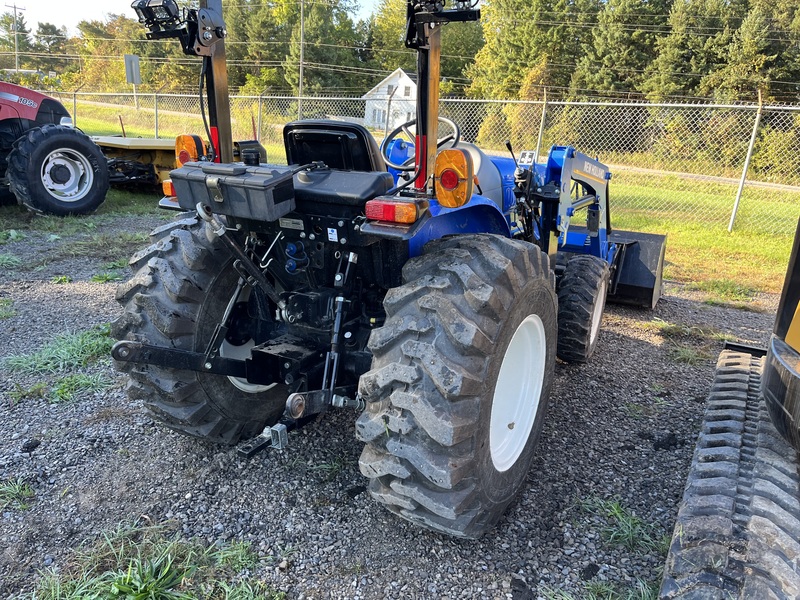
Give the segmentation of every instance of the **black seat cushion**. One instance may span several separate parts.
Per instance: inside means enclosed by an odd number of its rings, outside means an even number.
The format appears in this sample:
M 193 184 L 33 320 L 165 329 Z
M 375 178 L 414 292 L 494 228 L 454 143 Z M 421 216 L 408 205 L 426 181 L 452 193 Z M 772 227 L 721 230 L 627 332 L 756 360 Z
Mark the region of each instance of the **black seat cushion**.
M 386 171 L 386 167 L 375 139 L 365 127 L 354 123 L 328 120 L 305 120 L 290 122 L 284 126 L 283 134 L 288 165 L 302 165 L 321 160 L 332 169 L 358 171 Z

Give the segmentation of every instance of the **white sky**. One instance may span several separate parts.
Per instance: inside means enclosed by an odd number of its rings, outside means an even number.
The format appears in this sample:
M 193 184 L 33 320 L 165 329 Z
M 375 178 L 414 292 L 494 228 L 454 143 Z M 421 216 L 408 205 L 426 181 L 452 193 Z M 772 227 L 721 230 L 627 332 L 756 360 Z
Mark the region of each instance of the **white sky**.
M 77 23 L 84 20 L 104 20 L 108 14 L 122 14 L 134 19 L 136 15 L 130 5 L 132 0 L 5 0 L 2 5 L 12 5 L 16 2 L 18 8 L 26 8 L 21 13 L 31 31 L 35 31 L 38 22 L 50 22 L 59 27 L 66 26 L 71 34 L 77 34 Z M 379 0 L 359 0 L 361 8 L 356 17 L 363 18 L 370 14 L 372 10 L 377 4 Z M 4 6 L 2 11 L 13 12 L 12 9 Z

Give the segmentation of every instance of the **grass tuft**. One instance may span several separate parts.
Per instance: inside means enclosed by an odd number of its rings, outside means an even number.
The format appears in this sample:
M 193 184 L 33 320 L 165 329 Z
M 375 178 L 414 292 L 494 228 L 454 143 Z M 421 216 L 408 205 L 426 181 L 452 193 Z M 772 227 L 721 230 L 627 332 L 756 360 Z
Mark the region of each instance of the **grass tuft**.
M 76 373 L 67 375 L 62 378 L 52 387 L 51 394 L 52 401 L 55 403 L 67 402 L 72 400 L 77 396 L 81 394 L 89 394 L 107 389 L 113 383 L 103 374 L 90 374 Z
M 0 319 L 7 319 L 12 317 L 16 315 L 16 311 L 13 307 L 13 301 L 8 298 L 0 298 Z
M 744 285 L 729 279 L 711 279 L 687 284 L 687 289 L 700 291 L 709 295 L 713 298 L 721 301 L 746 302 L 753 300 L 757 294 L 757 290 L 748 285 Z
M 51 342 L 38 351 L 30 354 L 8 356 L 4 362 L 4 366 L 10 370 L 25 374 L 41 374 L 63 372 L 71 369 L 85 366 L 100 359 L 108 356 L 113 345 L 109 326 L 105 325 L 78 333 L 70 333 L 59 335 Z
M 15 478 L 0 482 L 0 510 L 4 510 L 8 508 L 23 510 L 27 509 L 29 505 L 27 501 L 31 499 L 36 495 L 30 485 L 25 482 L 20 478 Z
M 0 245 L 2 245 L 11 242 L 21 241 L 26 237 L 25 234 L 15 229 L 11 229 L 4 231 L 0 231 Z
M 105 272 L 96 274 L 91 277 L 91 281 L 99 283 L 103 283 L 116 282 L 122 279 L 121 275 L 114 273 Z
M 51 570 L 41 578 L 35 591 L 26 596 L 22 596 L 21 600 L 73 600 L 95 598 L 178 600 L 204 598 L 217 598 L 229 600 L 285 600 L 286 595 L 270 588 L 261 581 L 250 579 L 242 572 L 258 564 L 258 557 L 247 542 L 207 546 L 195 540 L 184 540 L 170 535 L 168 525 L 144 526 L 140 524 L 121 524 L 114 530 L 103 533 L 100 539 L 92 543 L 85 543 L 69 557 L 59 571 Z
M 72 278 L 68 275 L 60 275 L 58 276 L 54 276 L 51 281 L 55 284 L 67 284 L 72 282 Z
M 22 265 L 22 260 L 18 257 L 8 253 L 0 254 L 0 268 L 5 268 L 10 269 L 18 267 Z
M 669 351 L 670 357 L 676 362 L 693 366 L 709 360 L 713 358 L 712 354 L 705 348 L 696 348 L 691 346 L 675 344 Z
M 664 548 L 663 540 L 654 535 L 653 527 L 645 522 L 624 506 L 617 500 L 608 500 L 593 498 L 579 503 L 584 512 L 595 514 L 606 523 L 601 530 L 602 537 L 609 543 L 613 545 L 621 546 L 631 551 L 650 552 L 657 552 L 661 553 Z
M 48 389 L 46 384 L 42 382 L 39 382 L 28 388 L 25 388 L 15 383 L 15 389 L 10 392 L 9 396 L 14 404 L 27 399 L 40 399 L 45 397 Z

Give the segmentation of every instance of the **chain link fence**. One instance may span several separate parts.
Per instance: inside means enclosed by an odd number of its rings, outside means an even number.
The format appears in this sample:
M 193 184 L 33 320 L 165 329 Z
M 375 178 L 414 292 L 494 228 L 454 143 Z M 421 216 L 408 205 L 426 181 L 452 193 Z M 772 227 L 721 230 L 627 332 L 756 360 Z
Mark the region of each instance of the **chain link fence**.
M 763 231 L 787 235 L 793 233 L 800 211 L 800 107 L 677 104 L 490 101 L 442 99 L 439 113 L 459 123 L 464 140 L 474 142 L 489 153 L 506 155 L 505 140 L 511 140 L 515 150 L 538 150 L 542 162 L 552 144 L 572 145 L 584 153 L 598 156 L 613 172 L 611 191 L 614 214 L 670 221 L 703 222 L 713 227 Z M 231 96 L 233 139 L 259 139 L 266 148 L 271 163 L 285 162 L 282 138 L 283 124 L 299 118 L 321 118 L 358 122 L 368 127 L 380 142 L 388 128 L 413 113 L 413 103 L 390 98 L 333 98 L 319 97 Z M 201 133 L 204 129 L 198 96 L 166 94 L 105 94 L 77 93 L 54 94 L 71 110 L 77 126 L 94 135 L 125 135 L 147 137 L 171 137 L 185 132 Z

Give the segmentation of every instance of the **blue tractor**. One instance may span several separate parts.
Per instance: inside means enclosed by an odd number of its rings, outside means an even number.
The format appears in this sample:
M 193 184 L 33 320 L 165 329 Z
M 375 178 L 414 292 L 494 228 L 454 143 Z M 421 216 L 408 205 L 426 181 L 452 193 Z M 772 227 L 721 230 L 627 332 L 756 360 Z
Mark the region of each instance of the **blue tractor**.
M 177 431 L 237 447 L 246 456 L 266 447 L 285 448 L 290 430 L 335 407 L 357 409 L 356 435 L 365 445 L 358 464 L 373 497 L 397 515 L 431 529 L 458 536 L 478 537 L 492 527 L 524 484 L 545 414 L 556 360 L 587 361 L 595 348 L 606 296 L 652 308 L 660 296 L 664 237 L 610 231 L 608 198 L 609 170 L 571 147 L 553 147 L 545 164 L 537 164 L 530 152 L 497 158 L 461 141 L 459 127 L 448 121 L 449 134 L 439 136 L 438 98 L 440 35 L 443 24 L 479 19 L 479 12 L 461 5 L 446 11 L 440 2 L 408 2 L 406 45 L 418 51 L 417 118 L 392 132 L 380 146 L 363 126 L 338 121 L 302 120 L 286 124 L 283 133 L 288 167 L 269 164 L 258 147 L 241 150 L 242 162 L 233 162 L 227 108 L 221 6 L 209 2 L 203 9 L 181 13 L 172 0 L 137 0 L 133 5 L 152 37 L 179 36 L 187 53 L 202 55 L 210 109 L 211 155 L 187 162 L 171 174 L 177 198 L 161 202 L 189 213 L 153 232 L 153 244 L 132 257 L 133 277 L 118 289 L 124 312 L 113 324 L 116 364 L 130 376 L 129 391 L 155 417 Z

